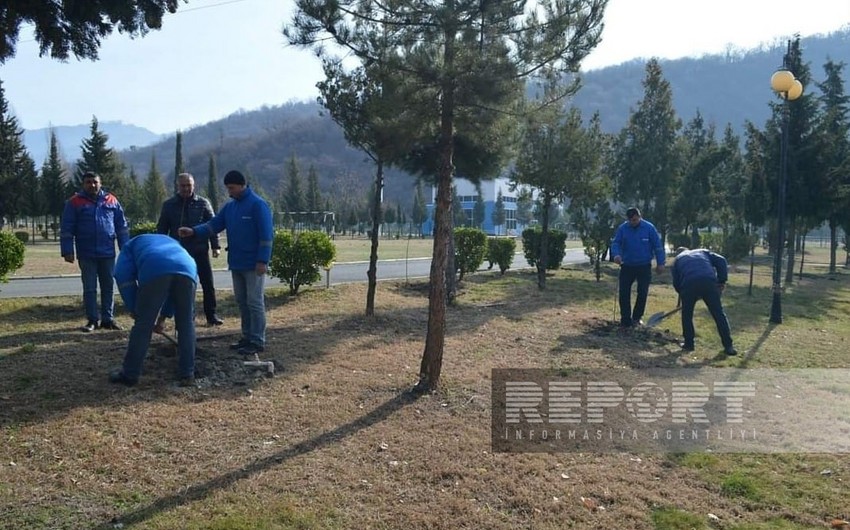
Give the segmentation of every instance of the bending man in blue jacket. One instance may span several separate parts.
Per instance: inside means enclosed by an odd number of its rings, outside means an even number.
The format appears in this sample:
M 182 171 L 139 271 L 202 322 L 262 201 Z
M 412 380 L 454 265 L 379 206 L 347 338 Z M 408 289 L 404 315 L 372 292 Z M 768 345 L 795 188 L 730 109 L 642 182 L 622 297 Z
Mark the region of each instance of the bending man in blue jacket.
M 619 286 L 620 326 L 624 328 L 642 324 L 642 317 L 645 310 L 652 272 L 651 262 L 654 256 L 657 264 L 656 273 L 663 273 L 666 256 L 661 239 L 655 226 L 642 218 L 638 208 L 632 207 L 626 211 L 627 221 L 621 224 L 616 231 L 611 246 L 611 255 L 614 262 L 620 265 Z M 632 309 L 630 296 L 632 285 L 637 280 L 637 295 L 634 307 Z
M 131 239 L 123 248 L 118 258 L 115 269 L 115 279 L 127 310 L 133 316 L 134 320 L 122 369 L 110 373 L 110 382 L 133 386 L 138 382 L 157 317 L 161 310 L 169 312 L 173 305 L 178 342 L 179 357 L 178 374 L 181 386 L 193 386 L 194 380 L 195 343 L 194 306 L 196 287 L 197 268 L 195 262 L 186 250 L 177 241 L 166 235 L 154 234 L 142 234 Z
M 252 355 L 264 351 L 266 324 L 264 298 L 264 282 L 272 252 L 273 230 L 271 211 L 267 203 L 250 189 L 243 174 L 234 170 L 225 174 L 224 183 L 231 198 L 212 219 L 205 223 L 191 227 L 179 227 L 178 234 L 183 238 L 195 236 L 202 239 L 227 229 L 228 267 L 231 271 L 235 299 L 240 309 L 241 325 L 241 339 L 230 346 L 243 355 Z
M 684 351 L 694 351 L 695 330 L 693 323 L 694 308 L 698 299 L 703 300 L 714 320 L 724 348 L 724 352 L 728 355 L 738 354 L 733 345 L 729 323 L 722 306 L 721 295 L 725 288 L 728 276 L 727 260 L 723 256 L 705 249 L 689 250 L 685 247 L 678 247 L 672 270 L 673 286 L 680 295 L 682 306 L 681 316 L 684 341 L 681 346 Z

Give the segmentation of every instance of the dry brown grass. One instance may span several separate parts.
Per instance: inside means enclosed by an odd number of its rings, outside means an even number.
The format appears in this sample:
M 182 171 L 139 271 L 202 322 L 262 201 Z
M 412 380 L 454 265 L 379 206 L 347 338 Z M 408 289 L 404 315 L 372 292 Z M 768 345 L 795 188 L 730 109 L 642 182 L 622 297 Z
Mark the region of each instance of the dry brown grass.
M 725 495 L 721 486 L 726 469 L 740 464 L 734 455 L 687 463 L 675 456 L 655 454 L 493 454 L 490 445 L 490 378 L 493 367 L 552 367 L 677 366 L 688 362 L 715 363 L 716 342 L 704 318 L 697 323 L 706 343 L 690 358 L 680 357 L 673 335 L 665 331 L 627 335 L 607 332 L 612 318 L 613 281 L 609 275 L 598 285 L 586 271 L 569 270 L 552 275 L 547 292 L 537 292 L 531 272 L 510 272 L 504 277 L 483 273 L 469 278 L 455 308 L 450 308 L 441 391 L 418 398 L 407 393 L 417 379 L 427 320 L 427 289 L 421 284 L 382 283 L 379 287 L 375 319 L 364 318 L 365 284 L 310 290 L 293 299 L 278 291 L 268 292 L 269 341 L 266 355 L 283 369 L 274 379 L 243 370 L 227 346 L 239 329 L 231 297 L 222 296 L 224 328 L 199 328 L 199 364 L 206 372 L 197 389 L 178 388 L 174 382 L 175 360 L 156 338 L 140 386 L 128 390 L 107 384 L 106 373 L 122 359 L 127 332 L 80 333 L 79 298 L 0 302 L 0 528 L 143 528 L 386 528 L 439 529 L 476 528 L 681 528 L 659 524 L 652 515 L 673 507 L 708 524 L 707 513 L 718 515 L 724 528 L 803 528 L 822 525 L 848 498 L 840 480 L 815 490 L 775 479 L 764 487 L 785 488 L 789 497 L 816 491 L 817 498 L 790 507 L 771 497 L 761 502 Z M 827 466 L 838 480 L 849 472 L 847 457 L 823 455 L 779 460 L 775 457 L 743 459 L 747 465 L 770 469 L 782 479 L 785 468 L 805 462 L 813 480 L 827 481 L 817 473 Z M 740 349 L 752 346 L 765 321 L 742 323 Z M 648 312 L 665 309 L 671 298 L 670 286 L 655 286 Z M 735 274 L 729 310 L 735 322 L 736 302 L 746 276 Z M 765 338 L 759 346 L 763 358 L 789 337 Z M 605 509 L 590 510 L 581 498 L 592 498 Z M 833 287 L 848 288 L 843 276 Z M 766 311 L 766 293 L 757 294 Z

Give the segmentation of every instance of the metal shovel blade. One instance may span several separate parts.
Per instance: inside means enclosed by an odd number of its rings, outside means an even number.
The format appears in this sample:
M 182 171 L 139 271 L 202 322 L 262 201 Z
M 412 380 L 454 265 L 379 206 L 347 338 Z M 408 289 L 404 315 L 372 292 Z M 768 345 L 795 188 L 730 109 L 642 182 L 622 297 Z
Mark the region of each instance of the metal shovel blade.
M 646 327 L 654 327 L 663 320 L 668 317 L 676 313 L 681 310 L 681 305 L 672 310 L 665 312 L 658 312 L 650 316 L 647 320 L 645 324 Z

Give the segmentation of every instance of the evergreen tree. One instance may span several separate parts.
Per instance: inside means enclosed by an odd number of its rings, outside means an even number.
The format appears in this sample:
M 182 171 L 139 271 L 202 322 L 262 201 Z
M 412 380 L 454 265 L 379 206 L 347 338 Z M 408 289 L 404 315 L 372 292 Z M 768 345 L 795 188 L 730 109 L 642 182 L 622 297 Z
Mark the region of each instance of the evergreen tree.
M 31 223 L 32 231 L 30 240 L 34 244 L 36 240 L 36 230 L 37 218 L 44 214 L 44 203 L 43 192 L 39 175 L 34 162 L 25 150 L 21 153 L 17 164 L 18 168 L 17 187 L 20 191 L 21 196 L 19 206 L 21 215 L 28 217 Z
M 468 218 L 458 195 L 456 186 L 453 186 L 451 192 L 452 221 L 453 227 L 465 227 L 468 223 Z
M 42 167 L 42 186 L 45 202 L 45 214 L 50 217 L 50 225 L 57 226 L 64 207 L 64 203 L 67 198 L 66 168 L 60 154 L 58 141 L 55 130 L 51 129 L 48 156 Z M 54 231 L 54 239 L 58 234 L 58 228 Z
M 22 163 L 26 160 L 22 157 L 26 152 L 22 139 L 23 129 L 19 127 L 17 119 L 11 112 L 5 96 L 5 92 L 0 81 L 0 227 L 1 229 L 4 216 L 13 222 L 22 212 L 22 199 L 17 182 L 22 172 Z
M 836 271 L 836 251 L 838 247 L 838 238 L 837 231 L 840 226 L 850 219 L 850 167 L 850 104 L 850 98 L 845 91 L 842 73 L 845 67 L 845 63 L 836 63 L 830 60 L 824 66 L 827 79 L 817 85 L 822 93 L 820 98 L 821 110 L 818 128 L 824 165 L 825 189 L 824 213 L 830 230 L 830 254 L 829 269 L 832 274 Z
M 422 236 L 422 225 L 427 219 L 427 210 L 423 196 L 421 181 L 417 180 L 414 197 L 411 218 L 414 225 L 416 225 L 417 232 L 420 237 Z
M 219 201 L 218 192 L 219 188 L 217 170 L 214 154 L 210 153 L 208 167 L 208 176 L 206 193 L 206 197 L 210 202 L 214 212 L 219 212 Z
M 615 151 L 618 155 L 614 166 L 617 200 L 639 207 L 644 216 L 655 224 L 664 240 L 668 229 L 671 197 L 679 170 L 680 160 L 677 144 L 677 134 L 682 125 L 673 108 L 672 93 L 669 82 L 663 78 L 663 72 L 657 59 L 650 59 L 645 68 L 646 75 L 643 82 L 644 96 L 636 111 L 632 113 L 626 126 L 619 135 Z
M 318 176 L 315 168 L 312 164 L 308 171 L 308 184 L 306 200 L 306 207 L 308 211 L 314 212 L 321 211 L 322 200 L 321 199 L 321 194 L 319 188 Z
M 0 64 L 15 56 L 20 24 L 32 24 L 34 28 L 33 34 L 38 44 L 40 57 L 46 55 L 64 61 L 72 54 L 79 59 L 97 59 L 102 39 L 111 34 L 114 29 L 131 37 L 144 36 L 152 29 L 160 29 L 165 12 L 175 13 L 179 4 L 177 0 L 147 0 L 143 2 L 132 0 L 111 0 L 107 2 L 96 2 L 81 4 L 66 2 L 24 1 L 4 2 L 2 11 L 3 25 L 3 37 L 0 41 Z
M 151 156 L 151 165 L 149 171 L 142 187 L 146 208 L 144 214 L 146 220 L 155 222 L 158 218 L 164 201 L 168 198 L 168 192 L 165 186 L 162 174 L 158 170 L 155 153 Z
M 134 168 L 131 165 L 129 174 L 126 180 L 126 187 L 120 200 L 125 212 L 125 216 L 130 224 L 137 223 L 145 218 L 148 205 L 143 192 L 142 185 L 140 185 L 139 180 Z
M 519 223 L 524 226 L 529 226 L 534 219 L 534 214 L 533 195 L 531 189 L 525 186 L 518 188 L 518 191 L 516 205 L 516 218 Z
M 481 187 L 479 184 L 476 188 L 477 192 L 475 204 L 473 210 L 473 227 L 481 229 L 484 222 L 486 211 L 485 204 L 483 200 Z
M 286 167 L 287 185 L 281 197 L 280 204 L 287 212 L 302 212 L 306 210 L 306 200 L 303 192 L 299 166 L 295 155 L 293 154 L 288 161 Z
M 498 190 L 497 197 L 492 214 L 492 221 L 497 235 L 501 235 L 501 230 L 506 221 L 506 215 L 503 195 L 501 188 Z
M 99 130 L 97 117 L 93 117 L 90 128 L 90 137 L 82 141 L 81 150 L 82 158 L 77 161 L 72 184 L 73 191 L 81 190 L 83 174 L 89 171 L 96 173 L 100 176 L 103 187 L 117 196 L 120 202 L 122 198 L 120 194 L 123 187 L 123 166 L 116 152 L 108 146 L 108 135 Z
M 178 185 L 177 178 L 180 174 L 185 172 L 185 169 L 183 157 L 183 136 L 182 131 L 178 130 L 176 133 L 175 144 L 175 167 L 173 179 L 173 193 L 178 193 Z
M 690 248 L 700 248 L 698 228 L 710 224 L 713 210 L 712 197 L 712 174 L 723 158 L 723 153 L 719 148 L 714 137 L 714 126 L 706 128 L 701 115 L 698 111 L 693 120 L 687 124 L 678 142 L 681 155 L 680 176 L 673 188 L 673 196 L 669 227 L 690 230 L 692 235 Z
M 582 61 L 599 42 L 606 0 L 549 0 L 506 2 L 445 2 L 441 0 L 403 0 L 388 3 L 371 0 L 297 0 L 292 24 L 283 31 L 292 44 L 313 48 L 328 64 L 342 59 L 333 55 L 342 50 L 362 59 L 367 66 L 380 72 L 382 79 L 393 80 L 387 93 L 405 105 L 397 107 L 395 119 L 407 122 L 408 141 L 399 142 L 399 157 L 386 162 L 400 162 L 411 172 L 434 181 L 437 188 L 435 204 L 435 234 L 430 283 L 428 326 L 417 391 L 434 391 L 439 383 L 445 339 L 446 309 L 453 288 L 445 279 L 455 274 L 450 262 L 452 233 L 452 181 L 455 170 L 473 180 L 496 174 L 509 157 L 512 146 L 512 109 L 525 94 L 525 78 L 536 78 L 548 82 L 567 78 L 555 100 L 570 96 L 579 88 L 576 73 Z M 327 46 L 327 40 L 336 42 L 337 46 Z

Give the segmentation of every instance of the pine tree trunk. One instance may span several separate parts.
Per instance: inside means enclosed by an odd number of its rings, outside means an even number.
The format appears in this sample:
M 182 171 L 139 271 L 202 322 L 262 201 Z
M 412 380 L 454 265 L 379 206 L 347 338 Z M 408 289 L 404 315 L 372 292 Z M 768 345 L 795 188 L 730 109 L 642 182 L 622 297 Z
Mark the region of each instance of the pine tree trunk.
M 837 250 L 838 246 L 837 235 L 837 224 L 834 218 L 830 218 L 829 222 L 830 236 L 830 249 L 829 272 L 834 273 L 836 272 L 837 260 Z
M 414 390 L 420 392 L 436 390 L 439 384 L 445 340 L 447 297 L 445 280 L 448 261 L 447 253 L 451 236 L 451 212 L 454 136 L 454 118 L 455 96 L 454 88 L 448 81 L 442 88 L 439 151 L 440 159 L 435 210 L 435 231 L 430 275 L 429 310 L 425 347 L 420 367 L 420 378 Z M 454 34 L 447 31 L 444 47 L 444 58 L 445 68 L 450 71 L 454 66 L 455 49 Z
M 788 242 L 787 249 L 787 256 L 785 276 L 785 285 L 791 285 L 793 282 L 793 277 L 794 273 L 793 269 L 795 261 L 796 233 L 796 219 L 791 219 L 788 225 L 788 232 L 786 241 Z
M 538 286 L 539 290 L 545 290 L 546 284 L 546 270 L 548 259 L 548 235 L 549 213 L 549 208 L 551 204 L 551 196 L 546 192 L 543 197 L 543 202 L 541 220 L 541 228 L 540 246 L 538 250 L 537 271 Z
M 384 184 L 383 171 L 383 161 L 379 159 L 377 162 L 377 167 L 375 183 L 375 194 L 373 198 L 370 260 L 368 272 L 367 271 L 368 282 L 366 306 L 366 316 L 373 316 L 374 312 L 376 289 L 376 279 L 379 239 L 378 235 L 381 223 L 382 213 L 382 193 Z

